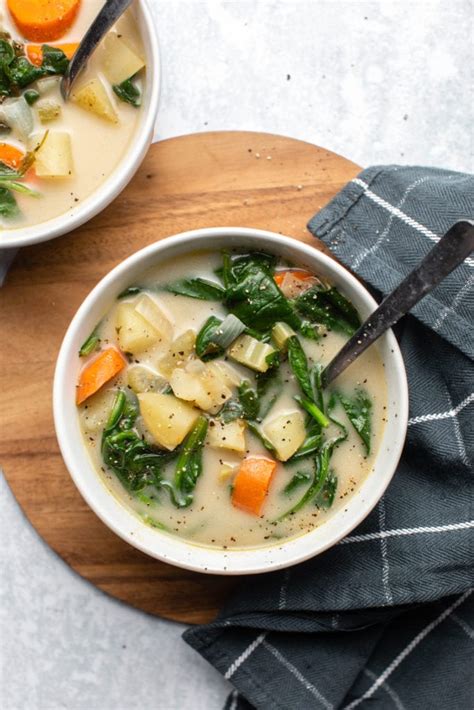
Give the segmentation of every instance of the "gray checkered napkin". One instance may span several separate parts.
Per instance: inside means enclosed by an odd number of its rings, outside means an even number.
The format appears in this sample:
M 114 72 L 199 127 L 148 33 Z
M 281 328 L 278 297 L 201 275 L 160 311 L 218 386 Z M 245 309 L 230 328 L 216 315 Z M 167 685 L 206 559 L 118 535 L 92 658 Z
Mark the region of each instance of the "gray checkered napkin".
M 231 681 L 235 689 L 226 702 L 228 710 L 254 707 L 269 710 L 344 709 L 471 710 L 474 706 L 473 665 L 474 611 L 470 589 L 473 585 L 473 500 L 474 322 L 474 259 L 470 259 L 457 269 L 406 318 L 398 334 L 407 369 L 410 389 L 410 413 L 407 441 L 399 468 L 384 498 L 357 530 L 326 553 L 294 568 L 244 581 L 214 623 L 186 631 L 184 639 Z M 344 264 L 360 275 L 379 297 L 392 289 L 458 218 L 474 218 L 474 177 L 436 169 L 391 166 L 369 168 L 348 184 L 308 225 Z

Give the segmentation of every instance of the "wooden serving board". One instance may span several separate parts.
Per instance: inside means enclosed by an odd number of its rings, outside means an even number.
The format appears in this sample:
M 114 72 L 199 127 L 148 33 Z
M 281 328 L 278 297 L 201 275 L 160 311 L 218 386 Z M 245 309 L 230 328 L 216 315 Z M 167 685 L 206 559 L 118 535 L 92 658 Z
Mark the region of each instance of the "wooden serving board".
M 209 226 L 244 226 L 268 229 L 317 245 L 306 229 L 307 220 L 324 205 L 360 170 L 355 164 L 331 152 L 306 143 L 273 135 L 245 132 L 215 132 L 178 137 L 153 145 L 141 169 L 119 198 L 95 219 L 65 237 L 21 250 L 0 293 L 0 388 L 2 399 L 0 410 L 0 463 L 19 504 L 38 533 L 73 569 L 104 591 L 147 612 L 183 622 L 196 623 L 211 621 L 236 583 L 236 578 L 212 576 L 185 571 L 149 558 L 114 535 L 87 506 L 71 481 L 60 455 L 53 426 L 51 396 L 54 366 L 60 344 L 71 318 L 88 292 L 112 267 L 138 249 L 174 233 Z

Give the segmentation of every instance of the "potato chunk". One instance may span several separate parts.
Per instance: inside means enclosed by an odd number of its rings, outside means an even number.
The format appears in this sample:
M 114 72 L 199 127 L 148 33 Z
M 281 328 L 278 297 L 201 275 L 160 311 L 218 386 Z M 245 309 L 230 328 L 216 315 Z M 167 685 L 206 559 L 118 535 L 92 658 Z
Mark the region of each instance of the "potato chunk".
M 150 323 L 157 332 L 161 340 L 167 342 L 171 340 L 173 332 L 173 328 L 170 319 L 164 311 L 153 298 L 147 295 L 143 295 L 135 304 L 135 309 L 144 319 Z
M 272 443 L 275 448 L 277 458 L 282 461 L 286 461 L 295 453 L 305 440 L 306 434 L 303 414 L 298 411 L 288 413 L 278 416 L 272 419 L 268 422 L 264 422 L 262 428 L 265 437 Z
M 30 143 L 30 149 L 34 150 L 40 145 L 37 151 L 34 166 L 37 177 L 58 178 L 70 177 L 74 171 L 70 133 L 59 131 L 49 131 L 43 142 L 44 134 L 32 136 Z
M 246 449 L 245 432 L 246 426 L 244 420 L 236 420 L 226 424 L 214 419 L 210 424 L 209 429 L 208 438 L 210 446 L 217 448 L 222 448 L 231 450 L 240 453 L 244 453 Z
M 194 351 L 196 336 L 194 330 L 187 330 L 172 342 L 167 353 L 159 359 L 158 366 L 163 375 L 169 377 L 174 369 L 185 364 Z
M 172 450 L 182 442 L 193 426 L 199 415 L 197 410 L 173 396 L 157 393 L 150 392 L 137 395 L 140 407 L 140 411 L 147 429 L 158 444 L 167 449 Z
M 104 57 L 104 73 L 108 80 L 113 84 L 119 84 L 133 76 L 145 66 L 145 62 L 132 48 L 123 37 L 119 37 L 116 33 L 109 33 L 104 40 L 105 59 Z
M 118 115 L 113 103 L 103 83 L 99 77 L 95 77 L 80 88 L 74 91 L 71 97 L 73 101 L 86 110 L 110 122 L 115 123 L 119 123 Z
M 120 303 L 116 311 L 116 320 L 115 324 L 118 335 L 118 340 L 120 347 L 123 351 L 135 354 L 142 352 L 157 342 L 159 338 L 158 334 L 151 324 L 142 317 L 135 309 L 133 303 Z
M 215 414 L 221 409 L 223 405 L 232 395 L 231 390 L 224 384 L 223 380 L 207 367 L 199 361 L 190 361 L 185 368 L 175 368 L 172 373 L 170 379 L 170 384 L 176 396 L 187 401 L 191 401 L 202 410 Z
M 127 368 L 127 385 L 136 393 L 151 392 L 162 392 L 167 386 L 167 381 L 156 372 L 146 366 L 137 364 Z

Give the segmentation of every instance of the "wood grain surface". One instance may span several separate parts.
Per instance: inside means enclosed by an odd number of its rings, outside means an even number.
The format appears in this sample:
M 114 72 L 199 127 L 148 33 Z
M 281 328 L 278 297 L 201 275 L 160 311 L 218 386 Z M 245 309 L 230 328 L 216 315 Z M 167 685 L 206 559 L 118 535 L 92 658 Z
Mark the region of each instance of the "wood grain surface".
M 60 456 L 53 426 L 51 400 L 53 370 L 60 344 L 72 316 L 88 292 L 117 263 L 144 246 L 172 234 L 191 229 L 212 226 L 244 226 L 268 229 L 316 244 L 306 229 L 307 220 L 359 171 L 358 166 L 340 156 L 306 143 L 273 135 L 242 132 L 217 132 L 178 137 L 153 145 L 141 169 L 119 198 L 95 219 L 65 237 L 21 250 L 0 292 L 0 387 L 2 402 L 0 409 L 0 461 L 17 501 L 38 533 L 74 570 L 107 593 L 149 613 L 189 623 L 211 621 L 238 580 L 189 572 L 152 560 L 114 535 L 89 509 L 74 486 Z

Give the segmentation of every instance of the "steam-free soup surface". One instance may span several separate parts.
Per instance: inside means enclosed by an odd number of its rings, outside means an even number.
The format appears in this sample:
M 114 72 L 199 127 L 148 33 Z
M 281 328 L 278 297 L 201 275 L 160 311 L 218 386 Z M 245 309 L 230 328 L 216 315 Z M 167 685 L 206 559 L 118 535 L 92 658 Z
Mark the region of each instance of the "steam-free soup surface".
M 278 263 L 260 273 L 250 267 L 241 295 L 245 301 L 230 298 L 222 280 L 222 255 L 198 252 L 160 265 L 139 279 L 140 290 L 132 290 L 112 306 L 84 350 L 91 352 L 85 370 L 112 347 L 128 352 L 117 375 L 79 406 L 85 444 L 96 470 L 112 493 L 147 524 L 203 545 L 233 548 L 261 546 L 313 530 L 347 503 L 372 468 L 384 427 L 386 390 L 383 366 L 376 347 L 368 350 L 337 380 L 337 388 L 324 393 L 321 402 L 316 375 L 319 367 L 331 359 L 355 327 L 353 311 L 349 314 L 352 324 L 344 320 L 339 309 L 327 307 L 322 317 L 333 326 L 322 325 L 299 300 L 309 293 L 328 292 L 330 284 L 323 284 L 306 272 Z M 139 412 L 133 427 L 150 451 L 163 452 L 162 486 L 147 485 L 124 478 L 120 452 L 109 467 L 104 459 L 104 429 L 119 391 Z M 267 322 L 249 292 L 253 278 L 261 278 L 258 288 L 263 295 L 269 279 L 280 284 L 276 292 L 298 317 L 285 314 L 291 325 L 270 314 Z M 170 412 L 171 431 L 161 431 L 149 410 L 155 396 L 161 402 L 177 403 L 185 409 Z M 206 279 L 221 289 L 212 301 L 180 295 L 200 286 L 188 281 L 196 278 Z M 186 461 L 186 448 L 201 421 L 206 430 L 190 460 Z M 204 326 L 212 316 L 225 324 L 207 339 Z M 178 470 L 184 464 L 190 485 L 180 486 Z M 240 320 L 254 309 L 253 332 Z M 213 341 L 223 334 L 232 342 L 222 347 Z M 304 374 L 310 373 L 311 389 L 304 390 Z M 353 424 L 359 416 L 358 426 L 365 422 L 365 431 L 357 431 Z M 109 437 L 120 436 L 120 425 Z M 161 325 L 152 310 L 157 305 Z M 237 320 L 226 321 L 231 311 Z M 88 392 L 79 388 L 80 397 Z
M 44 77 L 27 85 L 9 97 L 3 97 L 0 107 L 0 168 L 5 155 L 3 145 L 12 146 L 24 154 L 32 151 L 45 141 L 37 156 L 37 160 L 20 180 L 29 192 L 11 192 L 17 204 L 17 210 L 3 209 L 0 203 L 0 229 L 14 229 L 38 224 L 71 211 L 96 191 L 112 174 L 119 165 L 134 138 L 141 110 L 138 105 L 141 101 L 144 88 L 144 52 L 133 9 L 129 9 L 110 31 L 75 84 L 70 101 L 63 102 L 59 89 L 60 74 Z M 32 58 L 31 47 L 40 47 L 44 44 L 64 49 L 70 55 L 103 5 L 100 0 L 88 0 L 80 3 L 77 16 L 68 31 L 57 41 L 34 43 L 23 37 L 10 16 L 4 1 L 0 28 L 20 44 L 26 58 Z M 113 82 L 108 67 L 116 67 L 120 78 L 122 49 L 126 56 L 125 60 L 130 62 L 130 71 L 134 71 L 143 63 L 132 81 L 139 95 L 136 106 L 120 99 L 113 89 Z M 21 106 L 21 112 L 28 114 L 19 123 L 9 109 L 12 105 Z M 24 96 L 36 91 L 39 95 L 31 106 L 25 105 Z M 84 88 L 92 85 L 96 94 L 81 94 Z M 42 165 L 44 157 L 48 164 L 45 171 Z M 97 101 L 97 93 L 104 102 L 104 106 Z M 84 100 L 77 102 L 78 96 Z

